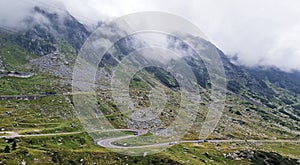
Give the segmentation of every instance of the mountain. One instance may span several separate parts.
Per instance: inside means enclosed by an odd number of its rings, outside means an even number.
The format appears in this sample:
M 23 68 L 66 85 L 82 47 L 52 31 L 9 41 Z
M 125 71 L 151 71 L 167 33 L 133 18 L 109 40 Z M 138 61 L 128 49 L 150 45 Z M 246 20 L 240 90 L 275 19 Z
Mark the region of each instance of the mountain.
M 195 164 L 212 162 L 232 164 L 272 162 L 278 163 L 282 162 L 295 164 L 299 158 L 300 145 L 289 141 L 299 140 L 300 134 L 300 72 L 284 72 L 277 68 L 255 67 L 248 67 L 236 64 L 216 46 L 206 40 L 192 36 L 182 36 L 187 40 L 194 42 L 197 46 L 217 50 L 225 70 L 226 80 L 226 99 L 222 117 L 215 129 L 208 139 L 233 140 L 245 139 L 242 143 L 235 142 L 219 143 L 179 144 L 153 156 L 134 157 L 117 154 L 95 145 L 91 134 L 84 133 L 84 129 L 74 112 L 74 99 L 71 93 L 73 68 L 79 51 L 91 33 L 87 28 L 66 11 L 54 11 L 44 7 L 34 6 L 31 11 L 31 16 L 24 18 L 22 28 L 13 32 L 6 29 L 0 29 L 0 89 L 1 93 L 0 106 L 0 128 L 4 130 L 17 131 L 21 134 L 39 134 L 73 132 L 81 132 L 80 134 L 64 135 L 52 137 L 27 137 L 17 138 L 16 142 L 20 147 L 10 153 L 4 153 L 0 148 L 0 161 L 7 160 L 10 164 L 14 159 L 37 163 L 42 160 L 48 163 L 66 164 L 86 163 L 111 164 L 115 163 L 124 164 L 182 164 L 190 162 Z M 145 121 L 140 121 L 129 118 L 144 117 L 142 111 L 133 114 L 129 117 L 123 114 L 121 109 L 115 104 L 113 96 L 106 85 L 112 77 L 112 70 L 119 65 L 121 61 L 136 50 L 148 47 L 150 42 L 155 44 L 180 53 L 179 59 L 187 63 L 195 76 L 202 100 L 194 104 L 200 105 L 203 111 L 196 114 L 195 123 L 183 138 L 184 140 L 199 139 L 199 132 L 207 112 L 206 106 L 211 102 L 210 93 L 212 86 L 208 71 L 203 60 L 189 57 L 191 51 L 188 45 L 172 36 L 165 36 L 165 41 L 161 43 L 146 35 L 132 35 L 118 41 L 111 50 L 106 53 L 98 66 L 99 72 L 96 76 L 97 105 L 110 123 L 117 128 L 150 129 L 145 137 L 155 134 L 172 124 L 178 114 L 178 109 L 180 105 L 180 85 L 174 76 L 169 72 L 161 68 L 153 67 L 147 67 L 140 70 L 134 75 L 129 85 L 129 95 L 134 104 L 135 108 L 147 108 L 151 106 L 151 89 L 155 88 L 165 92 L 166 105 L 153 120 Z M 103 21 L 98 28 L 104 28 L 116 35 L 123 32 L 121 28 Z M 287 139 L 288 143 L 257 143 L 247 142 L 248 139 L 266 140 Z M 0 146 L 9 146 L 13 144 L 13 140 L 2 140 Z M 123 145 L 134 145 L 135 140 L 117 142 Z M 136 62 L 143 62 L 144 58 L 138 58 Z M 105 133 L 102 137 L 108 137 L 112 134 Z M 177 77 L 183 77 L 183 72 L 178 74 Z M 37 94 L 39 97 L 31 97 Z M 26 95 L 32 96 L 27 99 Z M 97 109 L 95 113 L 100 113 Z
M 53 74 L 57 76 L 70 78 L 72 66 L 76 58 L 76 53 L 78 52 L 90 33 L 83 24 L 78 21 L 66 11 L 58 10 L 51 10 L 45 7 L 36 6 L 32 8 L 30 16 L 24 18 L 21 24 L 23 26 L 12 32 L 7 29 L 1 29 L 0 32 L 2 50 L 1 48 L 0 66 L 3 70 L 24 72 L 38 69 L 39 71 Z M 57 68 L 57 64 L 62 67 Z
M 68 12 L 56 13 L 52 13 L 42 8 L 38 7 L 34 7 L 32 11 L 32 16 L 24 20 L 26 25 L 29 25 L 27 29 L 20 31 L 21 35 L 17 36 L 15 42 L 19 45 L 24 48 L 28 51 L 33 54 L 37 54 L 44 55 L 56 51 L 56 49 L 54 45 L 64 41 L 68 42 L 70 45 L 78 51 L 84 42 L 90 34 L 82 24 L 80 23 L 72 16 Z
M 32 16 L 25 18 L 24 23 L 28 26 L 15 33 L 10 33 L 2 32 L 3 36 L 2 40 L 5 42 L 0 44 L 4 46 L 6 42 L 13 44 L 12 47 L 18 48 L 26 58 L 22 60 L 23 67 L 18 66 L 17 68 L 26 70 L 29 64 L 31 69 L 38 70 L 38 72 L 47 73 L 60 77 L 64 79 L 65 86 L 70 86 L 72 72 L 72 68 L 76 58 L 76 54 L 87 38 L 91 33 L 80 23 L 66 11 L 59 12 L 35 6 L 32 10 Z M 219 49 L 209 42 L 202 39 L 196 38 L 189 36 L 185 36 L 187 40 L 191 40 L 201 46 L 217 50 L 221 58 L 225 72 L 227 81 L 227 90 L 239 98 L 255 106 L 264 107 L 277 111 L 281 114 L 290 116 L 294 120 L 299 121 L 299 114 L 298 110 L 299 98 L 299 89 L 300 81 L 298 72 L 288 73 L 275 68 L 265 68 L 261 67 L 251 68 L 232 63 L 228 57 Z M 115 53 L 106 54 L 98 67 L 114 67 L 118 65 L 120 60 L 127 56 L 132 51 L 149 46 L 142 38 L 147 38 L 147 36 L 138 37 L 132 36 L 118 41 L 115 45 L 116 49 Z M 184 57 L 184 59 L 191 68 L 196 77 L 198 85 L 202 88 L 209 89 L 211 86 L 208 73 L 202 60 L 197 60 L 190 58 Z M 158 80 L 169 88 L 177 88 L 176 81 L 162 70 L 147 68 L 148 74 L 154 74 L 154 78 Z M 169 37 L 165 47 L 172 50 L 176 50 L 184 55 L 188 56 L 191 52 L 188 47 L 178 39 L 173 37 Z M 98 25 L 116 32 L 115 35 L 118 35 L 117 31 L 123 31 L 114 25 L 103 23 Z M 15 69 L 11 66 L 20 63 L 15 60 L 6 62 L 2 59 L 2 66 L 9 66 L 8 68 Z M 8 51 L 1 55 L 7 60 L 11 54 L 5 55 Z M 292 127 L 299 129 L 299 125 L 297 124 Z M 278 111 L 281 107 L 285 110 Z M 158 44 L 164 45 L 162 42 Z
M 252 74 L 257 76 L 257 78 L 264 79 L 269 81 L 279 87 L 282 88 L 286 89 L 296 94 L 299 94 L 300 92 L 300 85 L 299 81 L 300 79 L 300 75 L 299 71 L 287 72 L 281 71 L 280 69 L 276 68 L 260 68 L 256 69 L 250 68 L 249 71 L 253 73 Z

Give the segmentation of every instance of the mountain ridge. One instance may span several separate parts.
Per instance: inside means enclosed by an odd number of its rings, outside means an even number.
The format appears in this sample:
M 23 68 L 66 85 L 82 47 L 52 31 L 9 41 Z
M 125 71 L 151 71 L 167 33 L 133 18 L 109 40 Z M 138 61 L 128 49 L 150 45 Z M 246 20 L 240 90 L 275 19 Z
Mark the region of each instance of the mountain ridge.
M 210 96 L 211 82 L 203 61 L 186 57 L 182 58 L 191 68 L 196 77 L 201 97 L 200 103 L 195 101 L 195 105 L 200 106 L 201 112 L 195 114 L 195 121 L 181 140 L 196 140 L 200 143 L 179 144 L 175 141 L 170 141 L 170 147 L 163 152 L 152 155 L 145 154 L 139 157 L 125 156 L 95 145 L 95 139 L 91 138 L 74 112 L 74 93 L 72 93 L 72 73 L 75 62 L 81 47 L 92 32 L 73 17 L 66 11 L 57 12 L 35 6 L 32 10 L 32 17 L 27 17 L 24 23 L 29 27 L 13 32 L 0 29 L 0 92 L 6 100 L 0 100 L 0 130 L 18 132 L 22 137 L 11 139 L 0 139 L 0 164 L 19 164 L 25 161 L 31 164 L 79 164 L 194 164 L 247 164 L 254 163 L 297 164 L 299 157 L 299 143 L 290 142 L 280 143 L 256 143 L 246 140 L 253 139 L 270 141 L 274 140 L 297 141 L 300 137 L 300 95 L 299 91 L 300 81 L 299 72 L 284 72 L 275 68 L 256 67 L 252 68 L 232 63 L 227 55 L 210 42 L 194 37 L 186 38 L 200 45 L 205 45 L 217 50 L 223 64 L 227 78 L 226 98 L 222 112 L 222 116 L 214 130 L 206 139 L 242 141 L 240 142 L 211 143 L 199 138 L 199 131 L 207 115 L 208 107 L 212 100 Z M 96 103 L 98 109 L 94 110 L 96 115 L 103 114 L 107 120 L 116 128 L 126 128 L 145 129 L 150 131 L 142 137 L 147 138 L 158 133 L 174 122 L 180 107 L 180 87 L 177 80 L 167 71 L 153 67 L 147 67 L 137 72 L 130 81 L 129 88 L 129 96 L 137 108 L 148 108 L 151 104 L 150 99 L 151 88 L 156 87 L 165 93 L 166 105 L 162 111 L 151 121 L 137 121 L 123 114 L 113 100 L 107 79 L 111 76 L 112 68 L 118 66 L 123 59 L 138 48 L 148 47 L 140 38 L 136 38 L 132 35 L 115 43 L 114 52 L 107 52 L 98 66 L 99 71 L 96 76 Z M 138 141 L 139 137 L 131 132 L 125 132 L 126 136 L 132 134 L 133 138 L 118 141 L 113 145 L 129 146 L 139 144 L 143 145 L 145 141 Z M 187 53 L 188 46 L 180 42 L 176 45 L 173 39 L 165 48 L 176 49 L 183 54 Z M 25 78 L 2 76 L 1 73 L 27 73 L 33 76 Z M 102 22 L 100 26 L 117 33 L 121 30 L 108 23 Z M 100 133 L 92 132 L 103 138 L 111 138 L 115 136 L 109 132 Z M 14 100 L 12 96 L 28 96 L 38 96 L 33 99 Z M 38 137 L 38 135 L 57 134 L 65 132 L 68 134 L 62 135 Z M 143 117 L 143 113 L 136 113 L 134 117 Z M 92 127 L 102 126 L 102 121 L 99 125 L 93 123 Z M 103 87 L 98 80 L 104 80 Z M 155 139 L 148 140 L 156 144 Z

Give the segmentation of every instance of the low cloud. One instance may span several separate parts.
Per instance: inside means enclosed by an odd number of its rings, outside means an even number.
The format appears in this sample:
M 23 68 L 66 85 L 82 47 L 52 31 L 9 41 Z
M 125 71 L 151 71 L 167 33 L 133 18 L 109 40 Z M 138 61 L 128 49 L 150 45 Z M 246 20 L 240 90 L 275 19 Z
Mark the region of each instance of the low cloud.
M 250 66 L 262 65 L 271 66 L 275 66 L 287 71 L 294 70 L 300 70 L 300 9 L 300 3 L 296 0 L 254 0 L 250 1 L 230 0 L 225 1 L 217 0 L 193 0 L 187 1 L 181 0 L 177 1 L 169 0 L 153 0 L 149 1 L 131 0 L 100 0 L 67 0 L 61 1 L 23 0 L 2 0 L 0 3 L 0 19 L 1 23 L 10 26 L 20 21 L 22 16 L 29 13 L 30 8 L 34 3 L 41 4 L 47 3 L 52 8 L 67 9 L 72 15 L 85 24 L 94 24 L 100 20 L 109 20 L 116 17 L 135 12 L 146 11 L 163 11 L 182 16 L 186 18 L 198 26 L 210 39 L 216 45 L 227 54 L 232 55 L 237 55 L 239 63 Z
M 23 3 L 18 0 L 1 0 L 0 3 L 0 17 L 1 27 L 5 26 L 4 27 L 9 29 L 14 28 L 16 28 L 21 23 L 25 16 L 28 16 L 32 7 L 32 5 L 33 4 Z

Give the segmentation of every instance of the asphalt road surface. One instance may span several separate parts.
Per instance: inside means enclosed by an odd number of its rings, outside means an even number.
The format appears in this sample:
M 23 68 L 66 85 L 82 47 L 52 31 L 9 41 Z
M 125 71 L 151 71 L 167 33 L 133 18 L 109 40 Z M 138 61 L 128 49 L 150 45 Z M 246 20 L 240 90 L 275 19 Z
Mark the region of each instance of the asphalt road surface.
M 107 148 L 118 149 L 123 149 L 142 148 L 159 147 L 177 144 L 180 143 L 228 143 L 239 142 L 260 143 L 300 143 L 300 140 L 279 140 L 281 139 L 275 140 L 244 140 L 236 139 L 216 140 L 201 140 L 203 139 L 195 140 L 185 140 L 173 142 L 158 143 L 154 144 L 139 146 L 122 146 L 113 144 L 113 142 L 125 139 L 143 135 L 149 132 L 146 130 L 125 129 L 124 129 L 117 129 L 113 130 L 107 130 L 104 132 L 123 131 L 127 131 L 136 132 L 136 134 L 134 135 L 129 135 L 118 137 L 108 138 L 95 141 L 97 145 Z M 59 133 L 39 134 L 27 134 L 21 135 L 16 132 L 8 131 L 2 131 L 4 132 L 0 132 L 0 135 L 3 134 L 0 138 L 4 138 L 9 139 L 20 137 L 41 137 L 50 136 L 65 135 L 69 135 L 78 134 L 82 132 L 67 132 Z

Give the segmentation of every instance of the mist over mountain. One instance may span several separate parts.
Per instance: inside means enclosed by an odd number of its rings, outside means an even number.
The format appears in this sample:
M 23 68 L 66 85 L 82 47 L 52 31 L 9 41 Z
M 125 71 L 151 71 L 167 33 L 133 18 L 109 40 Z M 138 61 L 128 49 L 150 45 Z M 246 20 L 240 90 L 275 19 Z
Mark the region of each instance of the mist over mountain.
M 144 33 L 129 35 L 117 41 L 104 55 L 100 62 L 95 61 L 98 54 L 93 52 L 84 52 L 83 45 L 95 38 L 89 38 L 97 27 L 103 30 L 96 36 L 111 44 L 108 36 L 119 37 L 126 33 L 123 28 L 109 22 L 105 16 L 92 18 L 94 23 L 85 23 L 75 11 L 79 10 L 80 1 L 51 1 L 47 7 L 48 2 L 24 0 L 20 3 L 15 0 L 9 2 L 0 1 L 0 41 L 0 164 L 82 164 L 251 164 L 295 164 L 299 163 L 300 111 L 300 73 L 295 66 L 287 67 L 290 61 L 280 66 L 274 62 L 251 65 L 242 62 L 239 55 L 226 55 L 221 46 L 196 36 L 179 34 Z M 199 137 L 210 108 L 216 100 L 212 94 L 213 86 L 219 84 L 212 81 L 210 76 L 214 76 L 218 81 L 227 85 L 216 88 L 224 94 L 224 109 L 217 107 L 214 115 L 221 114 L 217 124 L 206 138 Z M 74 73 L 76 66 L 96 69 L 97 73 L 93 77 L 93 92 L 75 92 Z M 165 150 L 152 155 L 148 152 L 144 152 L 139 156 L 127 156 L 109 149 L 114 147 L 123 149 L 126 155 L 132 146 L 142 150 L 153 147 L 168 146 Z M 173 75 L 170 70 L 151 66 L 142 68 L 132 75 L 124 65 L 130 64 L 129 69 L 134 65 L 145 64 L 152 60 L 171 67 L 178 65 L 177 72 Z M 218 53 L 225 73 L 225 77 L 209 72 L 208 68 L 214 68 L 214 59 L 207 56 L 196 58 L 195 54 L 210 54 L 211 52 Z M 120 77 L 132 76 L 127 85 L 128 91 L 114 81 L 116 69 L 120 70 Z M 181 83 L 186 81 L 186 91 L 195 89 L 201 98 L 185 98 L 190 104 L 182 101 L 184 90 Z M 171 124 L 179 127 L 186 131 L 178 141 L 168 130 Z M 177 55 L 145 51 L 145 55 L 142 49 L 152 47 L 173 51 Z M 183 111 L 194 120 L 188 129 L 181 115 Z M 90 83 L 87 79 L 80 79 L 83 89 L 88 88 Z M 111 124 L 115 130 L 103 130 L 106 123 Z M 99 1 L 88 1 L 83 8 L 92 4 L 96 7 Z M 103 7 L 103 13 L 116 13 L 108 7 Z M 79 57 L 90 57 L 92 62 L 87 64 Z M 295 49 L 288 51 L 280 48 L 279 53 L 294 53 Z M 88 71 L 79 73 L 80 78 L 93 73 Z M 81 97 L 76 100 L 77 95 L 95 99 L 85 100 Z M 192 48 L 185 41 L 192 42 L 197 49 Z M 126 105 L 120 108 L 116 100 Z M 184 80 L 194 76 L 195 81 Z M 91 116 L 81 118 L 80 114 L 87 115 Z M 205 63 L 204 59 L 213 63 Z M 17 10 L 16 15 L 10 14 Z M 228 44 L 233 40 L 227 40 Z M 184 69 L 185 63 L 188 69 Z
M 38 5 L 29 9 L 27 5 L 24 11 L 29 11 L 27 15 L 25 14 L 20 22 L 25 26 L 19 29 L 13 33 L 12 41 L 32 54 L 45 55 L 56 52 L 58 48 L 57 45 L 67 42 L 71 46 L 78 52 L 85 41 L 91 33 L 86 26 L 80 23 L 77 19 L 70 15 L 68 11 L 58 8 L 39 6 Z M 300 82 L 299 73 L 295 71 L 290 73 L 281 71 L 275 67 L 250 67 L 233 64 L 230 59 L 218 48 L 226 73 L 229 80 L 229 85 L 234 92 L 239 92 L 244 87 L 250 88 L 252 92 L 262 95 L 266 95 L 266 99 L 275 93 L 264 83 L 267 81 L 279 87 L 287 89 L 295 93 L 300 93 L 299 86 Z M 130 46 L 131 43 L 123 42 L 125 49 L 125 45 Z M 105 25 L 108 23 L 102 22 L 98 26 Z M 9 30 L 2 27 L 2 30 Z
M 142 11 L 154 11 L 158 10 L 176 14 L 187 18 L 197 25 L 211 40 L 215 44 L 227 54 L 233 56 L 237 56 L 237 63 L 248 66 L 261 66 L 276 67 L 282 70 L 287 71 L 299 70 L 299 51 L 298 47 L 299 43 L 299 4 L 291 0 L 285 2 L 277 1 L 273 3 L 269 1 L 253 1 L 245 3 L 230 0 L 229 2 L 203 1 L 193 1 L 187 4 L 183 1 L 178 1 L 175 3 L 169 1 L 162 3 L 156 0 L 145 3 L 140 3 L 135 0 L 128 2 L 123 2 L 99 1 L 91 0 L 83 2 L 79 0 L 71 1 L 43 1 L 39 0 L 33 1 L 29 0 L 13 1 L 1 1 L 0 19 L 2 24 L 9 27 L 15 27 L 16 23 L 21 25 L 24 16 L 29 16 L 33 6 L 38 5 L 49 8 L 52 10 L 61 11 L 67 10 L 80 22 L 90 27 L 90 29 L 94 29 L 99 21 L 104 21 L 127 14 Z M 13 11 L 19 11 L 14 14 Z M 188 11 L 184 10 L 189 7 Z
M 90 34 L 81 23 L 80 23 L 72 16 L 66 11 L 52 11 L 46 8 L 35 6 L 30 11 L 30 15 L 23 18 L 22 23 L 23 27 L 20 28 L 16 27 L 18 36 L 16 37 L 15 42 L 22 47 L 23 47 L 33 54 L 39 54 L 44 55 L 56 51 L 56 47 L 52 45 L 59 43 L 62 40 L 66 40 L 70 44 L 78 51 L 82 45 L 89 35 Z M 10 29 L 4 28 L 8 31 Z

